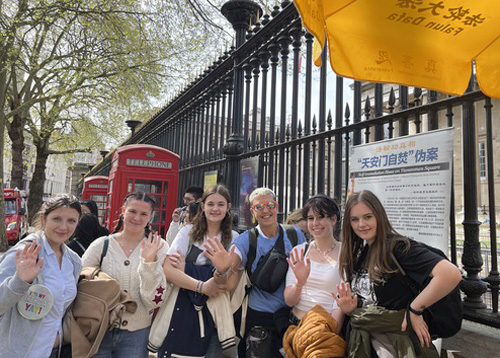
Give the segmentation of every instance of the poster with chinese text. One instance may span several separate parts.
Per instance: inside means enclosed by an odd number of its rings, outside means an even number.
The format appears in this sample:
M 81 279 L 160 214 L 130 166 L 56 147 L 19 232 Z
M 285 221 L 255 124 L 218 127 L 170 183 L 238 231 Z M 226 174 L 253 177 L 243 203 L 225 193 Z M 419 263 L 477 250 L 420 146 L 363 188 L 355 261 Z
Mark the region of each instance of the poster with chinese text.
M 363 145 L 355 146 L 350 149 L 350 176 L 348 194 L 364 190 L 370 190 L 378 196 L 385 208 L 394 228 L 400 233 L 414 239 L 439 248 L 444 252 L 448 253 L 448 240 L 450 209 L 451 183 L 453 152 L 453 135 L 452 128 L 396 138 Z

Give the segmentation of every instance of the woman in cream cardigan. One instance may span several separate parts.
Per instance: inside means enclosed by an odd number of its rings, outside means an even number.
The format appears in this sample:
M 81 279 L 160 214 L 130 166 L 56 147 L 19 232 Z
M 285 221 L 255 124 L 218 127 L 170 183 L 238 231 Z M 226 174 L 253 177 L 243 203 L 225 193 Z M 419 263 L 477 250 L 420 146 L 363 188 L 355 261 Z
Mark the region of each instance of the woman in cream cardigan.
M 154 200 L 142 192 L 130 194 L 125 198 L 120 219 L 112 235 L 99 238 L 91 244 L 83 256 L 83 266 L 98 268 L 105 240 L 109 240 L 108 250 L 102 262 L 101 269 L 120 283 L 120 287 L 131 295 L 137 302 L 137 309 L 134 313 L 124 312 L 119 326 L 107 332 L 95 357 L 100 358 L 148 358 L 147 346 L 148 337 L 154 309 L 160 306 L 164 301 L 167 291 L 166 279 L 162 268 L 168 247 L 167 243 L 156 234 L 149 233 L 148 226 L 153 214 Z

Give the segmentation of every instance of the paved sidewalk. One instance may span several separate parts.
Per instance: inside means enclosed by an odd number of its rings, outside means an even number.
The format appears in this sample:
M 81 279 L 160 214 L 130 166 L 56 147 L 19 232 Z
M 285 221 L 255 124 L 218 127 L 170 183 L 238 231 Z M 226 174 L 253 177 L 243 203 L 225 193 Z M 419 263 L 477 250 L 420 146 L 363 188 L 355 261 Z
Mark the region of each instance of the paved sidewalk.
M 443 340 L 443 348 L 454 355 L 448 355 L 448 357 L 463 358 L 487 358 L 500 357 L 500 329 L 498 329 L 473 322 L 464 320 L 462 324 L 462 328 L 460 332 L 453 337 Z

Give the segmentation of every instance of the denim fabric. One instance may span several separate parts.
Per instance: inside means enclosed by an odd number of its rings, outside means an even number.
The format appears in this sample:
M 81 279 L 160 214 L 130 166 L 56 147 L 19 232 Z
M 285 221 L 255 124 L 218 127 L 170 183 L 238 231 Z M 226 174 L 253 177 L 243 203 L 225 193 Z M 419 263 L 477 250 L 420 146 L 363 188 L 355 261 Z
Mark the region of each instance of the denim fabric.
M 209 345 L 208 350 L 205 356 L 205 358 L 218 358 L 222 357 L 222 352 L 223 352 L 221 344 L 218 338 L 217 332 L 215 331 L 211 338 Z
M 59 347 L 54 347 L 52 350 L 50 355 L 49 358 L 59 358 Z
M 104 337 L 97 354 L 92 357 L 97 358 L 148 358 L 148 352 L 147 347 L 150 328 L 147 328 L 132 332 L 124 330 L 116 329 L 107 332 Z

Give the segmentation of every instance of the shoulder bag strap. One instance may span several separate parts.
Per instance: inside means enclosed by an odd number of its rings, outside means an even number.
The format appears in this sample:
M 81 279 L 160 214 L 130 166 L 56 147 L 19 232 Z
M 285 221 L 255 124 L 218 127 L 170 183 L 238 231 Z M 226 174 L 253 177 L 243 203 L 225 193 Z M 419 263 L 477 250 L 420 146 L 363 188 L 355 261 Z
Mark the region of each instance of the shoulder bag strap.
M 295 247 L 297 245 L 298 241 L 298 237 L 297 232 L 294 226 L 292 225 L 283 225 L 287 234 L 287 236 L 290 241 L 292 245 L 292 247 Z
M 257 237 L 258 233 L 256 228 L 253 228 L 248 231 L 249 243 L 249 249 L 247 257 L 247 263 L 245 267 L 246 272 L 250 277 L 251 273 L 251 268 L 256 256 L 257 241 Z
M 391 258 L 398 269 L 402 274 L 403 276 L 404 282 L 410 289 L 414 294 L 415 296 L 418 295 L 420 290 L 418 288 L 410 277 L 408 277 L 406 273 L 398 261 L 393 252 L 390 252 L 390 254 Z
M 278 250 L 284 254 L 286 254 L 284 240 L 284 233 L 282 225 L 279 225 L 279 235 L 273 247 L 274 248 Z
M 106 237 L 104 240 L 103 247 L 100 259 L 99 266 L 100 268 L 102 265 L 103 260 L 107 253 L 109 244 L 109 237 Z

